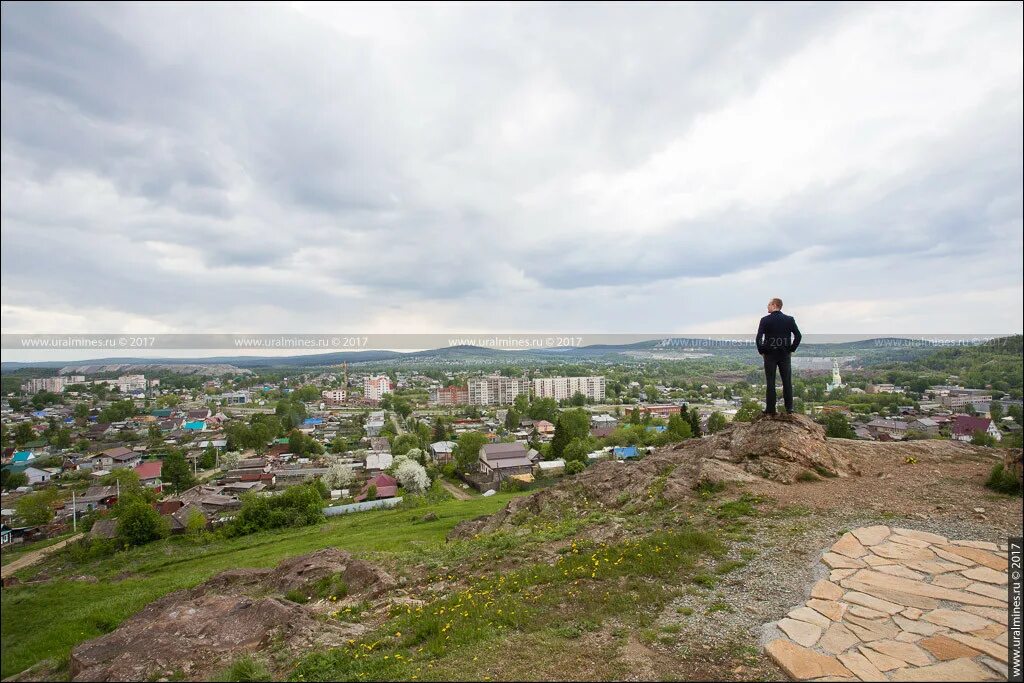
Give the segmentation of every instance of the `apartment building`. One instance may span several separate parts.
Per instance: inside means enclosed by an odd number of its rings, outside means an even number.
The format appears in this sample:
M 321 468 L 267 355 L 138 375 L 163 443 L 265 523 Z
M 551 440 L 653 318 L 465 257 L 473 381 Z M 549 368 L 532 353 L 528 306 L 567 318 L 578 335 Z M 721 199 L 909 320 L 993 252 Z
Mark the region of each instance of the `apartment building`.
M 86 377 L 79 375 L 73 375 L 71 376 L 62 376 L 43 378 L 36 378 L 27 380 L 21 387 L 22 391 L 30 393 L 36 393 L 40 391 L 45 391 L 53 393 L 62 393 L 69 385 L 84 383 Z
M 321 397 L 325 402 L 338 404 L 343 403 L 346 399 L 346 389 L 331 389 L 321 391 Z
M 429 392 L 429 405 L 442 406 L 461 405 L 465 405 L 469 403 L 469 395 L 468 388 L 464 386 L 453 386 L 444 387 L 430 387 Z
M 519 394 L 528 394 L 530 390 L 530 382 L 525 378 L 506 377 L 498 375 L 492 375 L 468 380 L 468 402 L 472 405 L 510 405 Z
M 533 392 L 537 397 L 546 398 L 552 398 L 559 401 L 571 398 L 578 392 L 588 399 L 597 402 L 604 400 L 606 393 L 606 382 L 604 376 L 583 376 L 581 377 L 563 377 L 541 378 L 533 380 Z
M 379 375 L 377 376 L 367 376 L 363 381 L 364 399 L 374 401 L 380 401 L 384 394 L 391 393 L 392 389 L 390 378 L 385 375 Z

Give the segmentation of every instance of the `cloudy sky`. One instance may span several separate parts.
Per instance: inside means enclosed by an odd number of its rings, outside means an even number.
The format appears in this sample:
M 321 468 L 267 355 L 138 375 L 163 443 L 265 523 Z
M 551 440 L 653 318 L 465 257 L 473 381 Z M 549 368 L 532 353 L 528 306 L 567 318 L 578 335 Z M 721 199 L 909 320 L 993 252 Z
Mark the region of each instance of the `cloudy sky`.
M 829 333 L 1019 333 L 1024 303 L 1022 248 L 1022 4 L 937 5 L 642 5 L 333 5 L 318 4 L 251 5 L 2 4 L 2 315 L 4 332 L 659 332 L 730 333 L 751 331 L 770 296 L 781 296 L 804 330 Z

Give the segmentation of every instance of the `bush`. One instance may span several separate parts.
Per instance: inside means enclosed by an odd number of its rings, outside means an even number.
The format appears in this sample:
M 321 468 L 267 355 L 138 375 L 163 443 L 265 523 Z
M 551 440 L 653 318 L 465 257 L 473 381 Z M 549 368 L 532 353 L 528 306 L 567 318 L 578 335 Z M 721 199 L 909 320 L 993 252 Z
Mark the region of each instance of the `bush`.
M 225 527 L 225 531 L 228 536 L 239 536 L 270 529 L 289 527 L 299 527 L 324 521 L 325 517 L 322 507 L 323 499 L 316 485 L 310 484 L 303 484 L 286 488 L 283 493 L 269 497 L 249 493 L 242 496 L 242 506 L 235 520 Z
M 992 469 L 985 486 L 1000 493 L 1015 495 L 1021 494 L 1022 488 L 1022 483 L 1016 476 L 1014 472 L 1007 470 L 1001 463 L 995 465 Z
M 148 503 L 140 499 L 135 499 L 127 503 L 118 510 L 117 539 L 123 546 L 139 546 L 169 536 L 169 526 L 166 520 Z
M 577 460 L 573 460 L 566 463 L 565 470 L 566 475 L 574 475 L 582 472 L 586 469 L 586 465 L 584 463 Z
M 527 486 L 524 482 L 518 479 L 514 479 L 510 477 L 502 480 L 498 489 L 503 492 L 520 492 L 525 490 Z

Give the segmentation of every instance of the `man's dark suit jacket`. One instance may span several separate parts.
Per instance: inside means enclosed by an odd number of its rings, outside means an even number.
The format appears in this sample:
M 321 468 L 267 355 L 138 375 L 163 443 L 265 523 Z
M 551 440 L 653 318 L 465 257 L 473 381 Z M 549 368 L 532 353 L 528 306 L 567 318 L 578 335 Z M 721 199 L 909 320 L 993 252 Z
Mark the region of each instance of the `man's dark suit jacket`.
M 756 338 L 757 349 L 760 354 L 773 354 L 792 353 L 796 351 L 800 343 L 802 337 L 794 318 L 779 311 L 775 311 L 761 318 Z

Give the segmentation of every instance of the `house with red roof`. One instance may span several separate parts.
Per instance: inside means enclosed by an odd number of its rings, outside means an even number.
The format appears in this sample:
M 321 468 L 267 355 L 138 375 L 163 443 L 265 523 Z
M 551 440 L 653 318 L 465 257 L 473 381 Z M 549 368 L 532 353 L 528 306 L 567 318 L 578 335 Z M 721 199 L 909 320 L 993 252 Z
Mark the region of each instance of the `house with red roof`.
M 367 480 L 363 486 L 359 494 L 355 496 L 355 501 L 360 502 L 367 499 L 370 486 L 372 485 L 376 487 L 376 499 L 392 498 L 396 496 L 398 488 L 398 484 L 397 480 L 390 476 L 385 474 L 379 474 Z
M 991 420 L 992 419 L 968 415 L 954 415 L 951 433 L 951 437 L 956 440 L 970 442 L 976 432 L 982 432 L 991 436 L 997 441 L 1001 440 L 1002 436 L 1000 431 Z
M 141 483 L 146 486 L 162 490 L 162 483 L 160 478 L 162 471 L 162 460 L 154 460 L 141 463 L 133 469 L 139 477 Z

